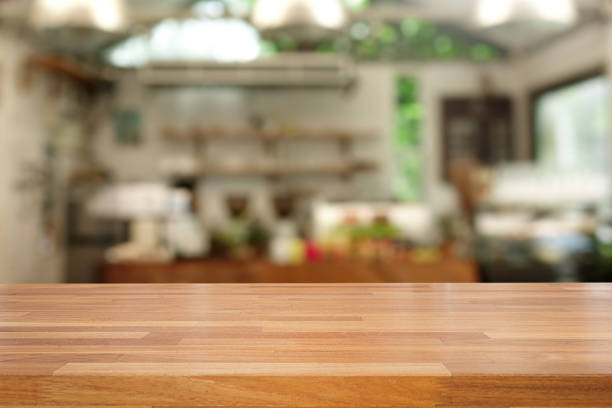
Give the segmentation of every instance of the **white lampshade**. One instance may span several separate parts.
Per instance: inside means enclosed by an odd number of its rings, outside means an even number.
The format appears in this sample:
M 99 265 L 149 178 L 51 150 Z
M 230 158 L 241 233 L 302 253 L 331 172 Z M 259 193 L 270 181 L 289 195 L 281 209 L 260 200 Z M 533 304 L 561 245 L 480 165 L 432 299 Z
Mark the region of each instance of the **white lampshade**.
M 34 27 L 38 29 L 59 28 L 88 28 L 111 32 L 115 32 L 125 30 L 127 23 L 127 14 L 126 5 L 124 0 L 35 0 L 32 7 L 31 14 L 31 21 Z
M 89 215 L 100 218 L 121 219 L 156 218 L 166 216 L 172 212 L 172 190 L 161 183 L 129 183 L 125 184 L 118 184 L 106 187 L 97 192 L 87 204 L 87 211 Z
M 529 21 L 528 22 L 540 21 L 550 23 L 565 24 L 569 25 L 577 19 L 577 12 L 574 0 L 479 0 L 477 8 L 477 20 L 478 24 L 484 27 L 498 26 L 510 23 Z
M 347 22 L 348 18 L 346 10 L 342 0 L 257 0 L 253 9 L 252 20 L 254 25 L 259 29 L 263 31 L 270 30 L 276 30 L 295 27 L 314 27 L 332 30 L 337 30 L 342 29 Z

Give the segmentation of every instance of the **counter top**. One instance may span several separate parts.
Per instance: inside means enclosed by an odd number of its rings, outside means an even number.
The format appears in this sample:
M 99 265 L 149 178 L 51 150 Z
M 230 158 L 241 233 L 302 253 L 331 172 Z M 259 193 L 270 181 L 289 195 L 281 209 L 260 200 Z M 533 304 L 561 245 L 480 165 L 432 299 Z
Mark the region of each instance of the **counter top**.
M 371 284 L 275 285 L 65 285 L 0 286 L 0 406 L 54 406 L 221 407 L 504 407 L 612 407 L 612 284 Z

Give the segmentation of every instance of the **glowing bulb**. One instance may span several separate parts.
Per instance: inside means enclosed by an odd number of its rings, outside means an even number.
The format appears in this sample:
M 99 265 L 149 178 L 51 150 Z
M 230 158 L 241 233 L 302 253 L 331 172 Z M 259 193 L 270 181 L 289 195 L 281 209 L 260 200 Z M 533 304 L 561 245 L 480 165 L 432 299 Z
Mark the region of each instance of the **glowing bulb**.
M 480 25 L 487 26 L 498 25 L 508 20 L 511 16 L 514 0 L 481 0 L 477 10 L 477 19 Z
M 255 25 L 261 29 L 271 29 L 280 28 L 286 26 L 297 26 L 301 25 L 306 26 L 318 26 L 330 29 L 338 29 L 343 27 L 347 20 L 346 10 L 341 0 L 258 0 L 255 4 L 252 18 Z
M 317 23 L 327 28 L 337 28 L 342 27 L 345 22 L 345 10 L 340 3 L 327 0 L 309 0 L 313 8 L 313 14 Z
M 125 27 L 127 14 L 126 7 L 124 0 L 35 0 L 33 5 L 31 19 L 34 26 L 38 28 L 63 27 L 89 27 L 107 31 L 119 31 Z
M 477 9 L 477 22 L 482 26 L 494 26 L 499 25 L 513 21 L 535 21 L 539 20 L 564 24 L 569 24 L 576 20 L 577 14 L 574 0 L 480 0 Z
M 103 1 L 97 0 L 90 0 L 93 10 L 93 18 L 99 28 L 109 31 L 119 30 L 124 26 L 126 13 L 125 4 L 119 0 L 107 0 Z
M 574 21 L 577 16 L 575 4 L 570 0 L 534 0 L 530 2 L 534 8 L 537 15 L 542 19 L 555 21 L 561 23 L 570 23 Z

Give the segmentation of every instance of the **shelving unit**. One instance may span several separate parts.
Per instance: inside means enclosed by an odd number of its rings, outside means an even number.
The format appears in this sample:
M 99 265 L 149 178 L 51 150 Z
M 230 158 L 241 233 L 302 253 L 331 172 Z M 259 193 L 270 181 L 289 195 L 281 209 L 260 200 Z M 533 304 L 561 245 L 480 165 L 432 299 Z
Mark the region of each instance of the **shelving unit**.
M 225 86 L 249 88 L 303 88 L 336 89 L 340 90 L 349 88 L 357 81 L 357 69 L 353 58 L 338 54 L 310 52 L 295 52 L 293 53 L 281 53 L 269 58 L 261 58 L 254 61 L 241 63 L 197 62 L 174 61 L 156 62 L 138 70 L 138 80 L 143 84 L 150 87 L 213 86 Z
M 200 127 L 189 129 L 179 129 L 167 126 L 161 132 L 163 139 L 169 142 L 178 142 L 193 143 L 195 155 L 204 156 L 207 143 L 218 141 L 258 141 L 263 143 L 266 155 L 261 161 L 245 165 L 215 164 L 208 163 L 200 166 L 190 174 L 176 174 L 183 177 L 188 176 L 206 177 L 211 176 L 231 177 L 260 176 L 273 178 L 307 176 L 336 176 L 348 178 L 358 172 L 370 171 L 378 168 L 378 163 L 373 160 L 351 158 L 353 143 L 359 141 L 375 140 L 375 134 L 371 132 L 358 132 L 336 129 L 301 129 L 285 127 L 274 130 L 259 130 L 254 128 Z M 327 141 L 337 143 L 341 157 L 337 162 L 312 164 L 284 163 L 277 155 L 278 143 L 294 141 L 316 142 Z
M 32 69 L 39 69 L 74 81 L 86 86 L 107 86 L 113 83 L 115 79 L 112 70 L 108 69 L 105 71 L 78 61 L 63 57 L 48 55 L 43 55 L 39 56 L 31 57 L 25 61 L 25 72 L 28 73 Z
M 276 130 L 261 130 L 245 128 L 236 128 L 232 129 L 216 127 L 202 128 L 195 128 L 188 130 L 182 130 L 170 127 L 163 128 L 162 136 L 169 141 L 177 141 L 194 142 L 218 140 L 250 140 L 273 141 L 342 141 L 375 140 L 375 134 L 368 132 L 356 132 L 344 130 L 330 129 L 322 130 L 285 128 Z
M 252 164 L 245 166 L 217 165 L 211 165 L 201 166 L 194 174 L 198 176 L 223 176 L 227 177 L 238 176 L 263 176 L 270 177 L 293 176 L 342 175 L 348 176 L 356 172 L 363 171 L 373 170 L 377 168 L 377 162 L 366 160 L 351 159 L 337 164 L 328 164 L 308 165 L 281 163 L 267 164 Z

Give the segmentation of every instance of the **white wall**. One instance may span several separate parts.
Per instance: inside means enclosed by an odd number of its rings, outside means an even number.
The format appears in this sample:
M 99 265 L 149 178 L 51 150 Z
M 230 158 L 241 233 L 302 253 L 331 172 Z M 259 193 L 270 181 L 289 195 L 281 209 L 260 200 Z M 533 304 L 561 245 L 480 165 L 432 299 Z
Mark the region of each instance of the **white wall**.
M 229 192 L 250 191 L 260 216 L 269 217 L 269 194 L 271 189 L 281 189 L 285 186 L 319 191 L 330 197 L 350 196 L 365 199 L 390 199 L 392 194 L 393 165 L 390 161 L 395 95 L 393 69 L 387 66 L 364 66 L 359 69 L 359 84 L 352 90 L 326 89 L 274 89 L 202 88 L 142 88 L 133 77 L 127 77 L 117 91 L 115 107 L 141 109 L 143 116 L 143 143 L 135 147 L 118 145 L 113 139 L 112 123 L 107 123 L 97 139 L 96 150 L 102 162 L 109 167 L 119 180 L 148 180 L 161 178 L 160 162 L 163 157 L 178 157 L 192 154 L 190 145 L 171 144 L 162 140 L 161 133 L 164 126 L 172 125 L 183 129 L 212 126 L 247 127 L 250 114 L 261 115 L 270 125 L 287 125 L 309 129 L 330 128 L 371 132 L 376 138 L 370 141 L 355 142 L 353 157 L 375 159 L 381 164 L 378 171 L 358 175 L 350 182 L 335 177 L 315 178 L 302 178 L 273 184 L 259 177 L 246 177 L 241 179 L 207 178 L 202 185 L 202 198 L 207 218 L 214 219 L 221 216 L 220 207 L 223 196 Z M 278 148 L 281 160 L 313 164 L 334 161 L 341 157 L 334 142 L 315 142 L 306 141 L 285 143 Z M 218 142 L 208 143 L 205 160 L 214 160 L 220 157 L 238 161 L 262 160 L 264 156 L 261 142 Z
M 364 64 L 359 68 L 359 87 L 347 93 L 331 90 L 274 90 L 216 89 L 211 88 L 153 90 L 141 88 L 134 78 L 125 78 L 115 106 L 142 109 L 144 114 L 144 143 L 135 149 L 114 144 L 110 122 L 98 140 L 97 149 L 105 163 L 111 167 L 121 180 L 139 180 L 156 178 L 160 175 L 159 161 L 162 156 L 182 155 L 189 150 L 161 142 L 160 131 L 165 124 L 183 127 L 217 125 L 235 126 L 247 123 L 249 115 L 256 113 L 266 118 L 270 123 L 343 128 L 365 129 L 375 131 L 379 138 L 378 143 L 358 145 L 357 156 L 378 158 L 382 165 L 381 170 L 373 175 L 355 178 L 352 190 L 356 198 L 391 198 L 395 172 L 391 157 L 395 108 L 395 75 L 399 73 L 416 76 L 425 112 L 422 132 L 426 199 L 435 201 L 438 191 L 443 185 L 440 146 L 442 129 L 441 100 L 446 97 L 467 96 L 477 97 L 483 94 L 483 78 L 488 82 L 487 92 L 510 95 L 515 105 L 515 148 L 519 160 L 528 160 L 531 155 L 529 98 L 531 91 L 606 64 L 607 30 L 603 24 L 591 24 L 574 31 L 532 54 L 496 63 L 442 62 L 399 64 Z M 250 190 L 265 213 L 266 193 L 271 185 L 258 178 L 239 180 L 206 180 L 203 198 L 209 209 L 214 209 L 225 191 Z M 335 156 L 335 149 L 325 145 L 297 144 L 281 150 L 283 157 L 290 160 L 330 160 Z M 233 143 L 209 145 L 208 157 L 234 156 L 257 160 L 263 157 L 258 143 Z M 346 191 L 346 184 L 337 180 L 302 180 L 302 186 L 313 185 L 332 196 Z M 213 211 L 212 218 L 219 215 Z
M 543 89 L 598 70 L 607 70 L 609 76 L 612 58 L 610 24 L 602 22 L 594 22 L 578 28 L 559 38 L 545 47 L 541 47 L 527 55 L 516 59 L 517 74 L 523 78 L 524 93 L 523 102 L 519 107 L 526 119 L 522 121 L 523 131 L 525 136 L 523 149 L 526 153 L 531 151 L 531 109 L 530 100 L 533 93 Z
M 398 71 L 408 75 L 415 75 L 418 79 L 420 97 L 422 101 L 425 114 L 422 125 L 423 157 L 425 157 L 425 188 L 430 203 L 436 199 L 438 190 L 444 185 L 442 178 L 442 160 L 441 147 L 443 126 L 442 117 L 442 99 L 450 97 L 482 97 L 485 91 L 483 81 L 488 82 L 486 92 L 497 94 L 507 95 L 514 100 L 515 107 L 523 104 L 524 85 L 515 65 L 508 62 L 482 64 L 465 62 L 445 62 L 399 66 Z M 525 137 L 521 124 L 524 119 L 520 109 L 516 109 L 514 120 L 517 153 L 520 158 L 522 154 L 522 145 Z
M 160 176 L 159 161 L 161 157 L 185 154 L 187 150 L 161 141 L 160 130 L 165 124 L 181 127 L 220 125 L 234 126 L 246 124 L 250 114 L 258 113 L 274 124 L 289 124 L 306 127 L 331 127 L 374 131 L 379 139 L 375 142 L 362 142 L 357 145 L 356 156 L 376 158 L 381 162 L 381 170 L 375 173 L 357 177 L 347 195 L 365 199 L 390 199 L 393 195 L 392 187 L 396 173 L 392 157 L 395 108 L 395 75 L 402 74 L 415 76 L 419 82 L 420 94 L 426 114 L 423 124 L 423 144 L 425 188 L 428 198 L 439 185 L 441 172 L 440 153 L 441 113 L 440 98 L 454 96 L 482 96 L 482 78 L 486 77 L 492 85 L 491 91 L 510 95 L 520 104 L 523 89 L 514 67 L 503 63 L 497 64 L 443 63 L 401 65 L 383 64 L 363 64 L 359 70 L 359 85 L 349 92 L 334 90 L 257 90 L 204 88 L 200 89 L 146 89 L 139 86 L 134 78 L 126 78 L 119 90 L 115 105 L 119 107 L 143 109 L 144 143 L 137 148 L 119 146 L 113 140 L 110 123 L 98 139 L 97 150 L 105 163 L 111 167 L 119 178 L 125 180 L 145 180 Z M 213 209 L 223 191 L 252 190 L 263 207 L 268 182 L 255 178 L 231 181 L 227 179 L 207 180 L 204 184 L 204 201 Z M 337 157 L 336 148 L 327 143 L 315 144 L 309 142 L 285 147 L 282 151 L 283 158 L 290 160 L 327 161 Z M 209 146 L 208 157 L 233 156 L 258 160 L 262 157 L 259 143 L 214 143 Z M 346 190 L 346 182 L 330 179 L 323 181 L 319 180 L 301 180 L 300 185 L 314 187 L 333 196 Z M 517 133 L 521 133 L 519 109 L 516 119 Z
M 143 109 L 144 143 L 137 147 L 118 146 L 114 141 L 111 121 L 105 121 L 96 142 L 96 150 L 101 160 L 122 180 L 150 180 L 160 177 L 159 161 L 163 156 L 188 154 L 189 146 L 170 145 L 161 141 L 160 130 L 165 125 L 200 126 L 245 124 L 250 114 L 260 114 L 272 123 L 311 127 L 331 127 L 373 131 L 379 138 L 373 142 L 360 142 L 356 150 L 356 156 L 379 159 L 382 168 L 373 174 L 359 176 L 350 184 L 340 180 L 304 179 L 300 185 L 315 187 L 333 197 L 352 194 L 358 199 L 390 198 L 394 171 L 391 155 L 395 105 L 394 77 L 398 73 L 415 75 L 419 81 L 426 115 L 423 124 L 423 155 L 425 159 L 425 185 L 428 198 L 434 201 L 440 182 L 441 97 L 482 95 L 481 78 L 486 75 L 492 85 L 492 91 L 511 95 L 516 102 L 517 144 L 519 155 L 526 158 L 529 152 L 528 122 L 529 112 L 528 97 L 530 92 L 598 67 L 610 65 L 610 29 L 602 24 L 593 24 L 577 30 L 547 47 L 507 64 L 433 63 L 395 66 L 384 64 L 366 64 L 359 68 L 359 85 L 351 91 L 290 89 L 278 90 L 212 89 L 149 90 L 140 87 L 133 78 L 125 77 L 114 106 Z M 57 282 L 63 280 L 64 258 L 61 217 L 58 213 L 55 234 L 50 234 L 42 226 L 38 193 L 19 194 L 15 188 L 25 163 L 43 163 L 43 149 L 66 105 L 75 99 L 68 94 L 59 99 L 50 96 L 50 82 L 39 76 L 25 92 L 20 85 L 23 61 L 32 50 L 22 42 L 0 31 L 0 283 L 29 282 Z M 203 184 L 202 197 L 212 219 L 219 217 L 220 198 L 228 191 L 251 191 L 260 211 L 266 214 L 270 183 L 254 177 L 236 181 L 208 180 Z M 289 160 L 334 160 L 337 148 L 311 142 L 282 147 L 281 156 Z M 210 146 L 207 154 L 211 157 L 233 155 L 249 161 L 263 157 L 258 143 L 218 143 Z
M 66 97 L 51 96 L 52 89 L 48 80 L 39 73 L 32 77 L 29 87 L 22 87 L 23 64 L 31 51 L 29 47 L 7 33 L 0 31 L 0 252 L 0 284 L 13 283 L 43 283 L 62 282 L 64 273 L 64 252 L 62 240 L 62 230 L 61 213 L 64 209 L 60 202 L 55 209 L 52 222 L 49 229 L 44 228 L 41 211 L 42 189 L 35 189 L 22 192 L 16 189 L 16 184 L 25 177 L 24 169 L 29 165 L 41 165 L 44 161 L 44 149 L 49 136 L 49 130 L 62 110 Z
M 440 63 L 405 66 L 400 67 L 402 72 L 415 74 L 419 79 L 423 103 L 426 114 L 423 125 L 424 155 L 428 158 L 425 184 L 431 198 L 435 197 L 435 190 L 441 186 L 441 161 L 440 144 L 442 128 L 441 99 L 450 96 L 475 96 L 482 95 L 482 78 L 486 78 L 492 88 L 490 92 L 509 95 L 514 100 L 515 146 L 518 160 L 529 160 L 531 156 L 530 95 L 537 90 L 596 69 L 606 67 L 609 58 L 608 50 L 608 27 L 603 23 L 593 23 L 575 30 L 530 54 L 504 62 L 484 64 L 468 63 Z
M 608 29 L 605 23 L 593 23 L 577 29 L 558 39 L 548 46 L 542 48 L 519 60 L 521 74 L 524 78 L 525 84 L 530 90 L 537 90 L 596 69 L 606 68 L 608 60 Z
M 442 165 L 441 161 L 442 115 L 441 100 L 446 97 L 461 96 L 481 96 L 483 92 L 482 79 L 486 78 L 490 87 L 489 92 L 509 95 L 514 101 L 515 150 L 518 160 L 530 160 L 531 155 L 530 102 L 530 93 L 545 87 L 608 65 L 612 66 L 612 53 L 608 46 L 608 37 L 612 39 L 612 34 L 606 24 L 594 23 L 575 30 L 530 54 L 502 62 L 482 64 L 463 62 L 402 64 L 397 71 L 418 77 L 421 98 L 424 106 L 425 115 L 422 129 L 423 154 L 427 159 L 425 163 L 425 185 L 429 202 L 433 204 L 437 196 L 437 192 L 444 184 L 441 180 Z

